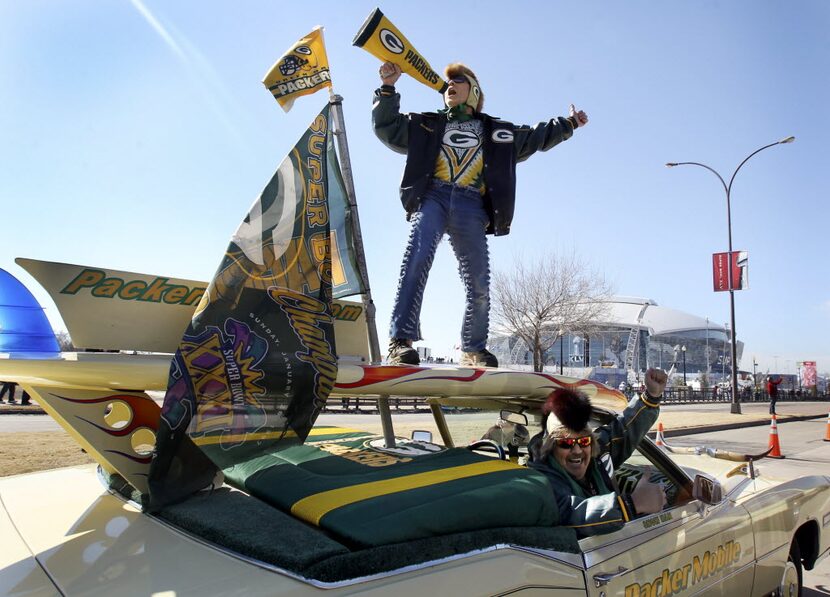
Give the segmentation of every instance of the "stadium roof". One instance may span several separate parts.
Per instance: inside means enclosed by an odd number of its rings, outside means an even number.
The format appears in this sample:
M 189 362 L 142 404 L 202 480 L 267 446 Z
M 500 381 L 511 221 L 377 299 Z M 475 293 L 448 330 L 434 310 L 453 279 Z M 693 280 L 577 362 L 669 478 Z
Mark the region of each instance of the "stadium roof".
M 654 300 L 646 298 L 615 296 L 609 302 L 611 310 L 607 325 L 616 325 L 628 327 L 640 327 L 649 330 L 650 335 L 660 335 L 693 330 L 727 331 L 724 326 L 710 320 L 678 310 L 659 306 Z M 637 318 L 644 305 L 646 306 L 641 321 L 638 325 Z

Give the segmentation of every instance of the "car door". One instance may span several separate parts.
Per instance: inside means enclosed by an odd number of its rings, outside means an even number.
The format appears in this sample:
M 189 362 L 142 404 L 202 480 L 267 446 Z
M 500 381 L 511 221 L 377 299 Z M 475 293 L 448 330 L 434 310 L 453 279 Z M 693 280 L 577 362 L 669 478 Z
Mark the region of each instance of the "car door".
M 753 582 L 755 551 L 750 518 L 745 510 L 727 497 L 717 504 L 709 505 L 691 497 L 691 480 L 647 439 L 624 465 L 627 471 L 640 472 L 663 484 L 671 498 L 668 507 L 660 513 L 634 519 L 618 532 L 584 539 L 580 541 L 584 556 L 588 594 L 597 596 L 658 597 L 686 594 L 728 595 L 732 597 L 749 593 Z

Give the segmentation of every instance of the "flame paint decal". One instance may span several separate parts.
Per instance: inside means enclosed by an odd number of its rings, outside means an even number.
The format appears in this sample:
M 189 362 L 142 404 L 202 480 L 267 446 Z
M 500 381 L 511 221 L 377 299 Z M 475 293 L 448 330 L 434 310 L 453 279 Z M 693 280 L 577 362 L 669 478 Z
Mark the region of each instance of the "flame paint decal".
M 106 404 L 116 402 L 126 402 L 130 409 L 132 414 L 130 422 L 119 430 L 107 425 L 101 425 L 92 420 L 78 415 L 74 415 L 79 419 L 114 437 L 124 437 L 129 435 L 139 428 L 148 428 L 155 432 L 158 427 L 158 407 L 142 395 L 118 394 L 91 399 L 75 399 L 60 395 L 52 394 L 53 397 L 76 404 L 90 405 L 95 404 Z
M 412 379 L 404 379 L 424 372 L 432 372 L 441 370 L 422 367 L 380 366 L 361 366 L 364 373 L 362 379 L 356 382 L 335 384 L 337 389 L 353 389 L 365 387 L 381 383 L 389 383 L 393 386 L 410 381 L 445 380 L 464 382 L 471 382 L 476 380 L 484 374 L 485 370 L 480 368 L 474 369 L 472 375 L 462 376 L 423 376 Z
M 32 386 L 38 401 L 87 451 L 106 471 L 118 473 L 142 494 L 148 492 L 147 479 L 161 411 L 155 401 L 145 394 L 137 391 L 95 390 L 65 388 L 58 391 Z
M 592 399 L 597 398 L 603 407 L 618 410 L 624 409 L 628 401 L 623 394 L 598 382 L 542 373 L 481 368 L 471 368 L 358 365 L 350 367 L 341 366 L 341 370 L 350 381 L 338 383 L 335 387 L 336 393 L 372 396 L 387 394 L 392 395 L 423 396 L 490 396 L 521 396 L 532 402 L 544 400 L 551 391 L 560 388 L 569 388 L 585 392 Z M 447 382 L 444 387 L 440 381 Z

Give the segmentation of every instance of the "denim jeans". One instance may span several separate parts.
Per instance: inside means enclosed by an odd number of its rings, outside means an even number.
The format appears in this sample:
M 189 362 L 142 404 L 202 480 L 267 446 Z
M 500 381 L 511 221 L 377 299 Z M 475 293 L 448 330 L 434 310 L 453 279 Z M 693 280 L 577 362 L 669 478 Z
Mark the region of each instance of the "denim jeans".
M 448 235 L 459 266 L 459 273 L 465 289 L 466 305 L 461 334 L 463 352 L 482 351 L 486 346 L 489 327 L 489 256 L 485 232 L 489 220 L 480 194 L 474 190 L 435 181 L 422 200 L 419 210 L 412 214 L 410 235 L 404 256 L 390 326 L 390 338 L 421 340 L 420 313 L 424 289 L 437 247 L 444 233 Z

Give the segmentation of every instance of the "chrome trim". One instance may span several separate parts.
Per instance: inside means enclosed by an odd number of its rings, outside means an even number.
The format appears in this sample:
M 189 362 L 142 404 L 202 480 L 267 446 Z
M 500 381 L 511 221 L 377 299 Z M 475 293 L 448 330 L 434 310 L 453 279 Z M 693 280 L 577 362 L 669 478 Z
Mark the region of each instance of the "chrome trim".
M 730 497 L 734 494 L 740 494 L 744 490 L 747 485 L 754 484 L 754 479 L 747 477 L 735 484 L 735 485 L 732 489 L 725 494 L 725 499 L 732 499 L 733 502 L 737 500 Z
M 767 551 L 762 554 L 756 553 L 755 561 L 760 562 L 772 558 L 774 558 L 779 552 L 783 552 L 788 555 L 789 553 L 790 543 L 784 543 Z M 786 554 L 784 558 L 786 561 Z
M 570 566 L 582 571 L 586 570 L 582 554 L 577 554 L 547 550 L 544 549 L 513 545 L 512 548 L 517 551 L 525 552 Z
M 96 476 L 106 492 L 115 497 L 123 502 L 132 506 L 141 513 L 144 513 L 142 505 L 131 499 L 128 499 L 116 490 L 112 488 L 106 480 L 103 469 L 99 463 L 96 467 Z M 125 480 L 125 485 L 132 487 L 132 486 L 129 482 Z
M 719 510 L 725 508 L 728 504 L 733 508 L 737 508 L 741 507 L 735 501 L 726 497 L 719 502 L 711 505 L 700 502 L 700 510 L 701 514 L 704 519 L 714 514 Z M 744 514 L 748 516 L 749 514 L 744 507 Z
M 608 584 L 612 580 L 624 575 L 629 572 L 629 569 L 619 566 L 618 571 L 613 573 L 597 574 L 593 575 L 593 578 L 596 589 Z
M 674 520 L 659 524 L 651 529 L 645 530 L 622 537 L 614 541 L 596 545 L 586 548 L 582 546 L 582 542 L 589 543 L 599 542 L 604 537 L 608 537 L 602 535 L 586 538 L 580 541 L 583 552 L 586 569 L 617 556 L 638 546 L 644 542 L 649 541 L 677 528 L 685 525 L 697 518 L 701 518 L 700 512 L 691 509 L 687 515 Z M 626 524 L 635 524 L 643 519 L 636 519 Z

